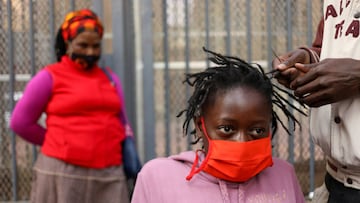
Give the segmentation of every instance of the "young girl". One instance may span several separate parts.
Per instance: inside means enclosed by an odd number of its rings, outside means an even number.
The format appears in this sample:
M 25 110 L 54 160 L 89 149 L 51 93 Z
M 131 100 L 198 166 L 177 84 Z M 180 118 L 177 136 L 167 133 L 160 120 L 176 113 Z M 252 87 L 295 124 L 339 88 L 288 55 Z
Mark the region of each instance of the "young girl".
M 260 67 L 254 67 L 240 59 L 233 57 L 228 57 L 205 50 L 213 56 L 209 59 L 217 65 L 217 66 L 198 73 L 187 75 L 186 82 L 195 88 L 193 94 L 189 100 L 187 108 L 179 114 L 187 116 L 183 125 L 185 134 L 189 132 L 196 138 L 195 143 L 202 139 L 204 145 L 203 149 L 195 152 L 189 151 L 166 158 L 158 158 L 150 161 L 146 164 L 138 175 L 133 196 L 132 203 L 158 203 L 209 202 L 213 203 L 248 202 L 255 202 L 300 203 L 305 201 L 293 168 L 290 164 L 283 160 L 272 157 L 271 139 L 277 128 L 277 119 L 285 127 L 273 109 L 273 105 L 278 106 L 287 117 L 295 119 L 286 109 L 286 100 L 273 90 L 273 84 Z M 196 129 L 189 131 L 189 125 L 193 121 Z

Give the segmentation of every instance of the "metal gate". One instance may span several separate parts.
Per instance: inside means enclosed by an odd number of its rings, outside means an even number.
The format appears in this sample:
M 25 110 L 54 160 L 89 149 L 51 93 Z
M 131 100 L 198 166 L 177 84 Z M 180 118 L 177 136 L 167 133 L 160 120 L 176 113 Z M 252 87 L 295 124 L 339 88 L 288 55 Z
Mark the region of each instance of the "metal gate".
M 68 11 L 84 8 L 92 8 L 103 20 L 105 27 L 101 65 L 111 67 L 121 78 L 124 90 L 128 116 L 137 137 L 138 149 L 143 162 L 158 156 L 165 156 L 198 147 L 189 145 L 190 139 L 182 135 L 182 120 L 177 119 L 176 115 L 185 105 L 190 92 L 182 83 L 185 73 L 204 69 L 208 64 L 206 57 L 201 48 L 203 46 L 228 55 L 235 55 L 248 61 L 257 62 L 267 69 L 273 57 L 272 49 L 281 54 L 298 46 L 311 44 L 317 24 L 322 15 L 322 1 L 300 0 L 178 0 L 76 0 L 0 0 L 0 79 L 0 90 L 2 94 L 0 109 L 2 113 L 0 121 L 0 202 L 28 200 L 29 196 L 31 176 L 31 167 L 35 160 L 38 148 L 26 143 L 8 128 L 9 117 L 28 80 L 45 65 L 55 61 L 53 50 L 54 39 L 56 31 Z M 293 136 L 287 136 L 281 130 L 274 138 L 274 155 L 287 160 L 294 164 L 300 182 L 305 195 L 311 194 L 315 187 L 321 183 L 324 171 L 323 156 L 318 148 L 313 145 L 309 136 L 307 118 L 302 118 L 302 131 L 296 130 Z

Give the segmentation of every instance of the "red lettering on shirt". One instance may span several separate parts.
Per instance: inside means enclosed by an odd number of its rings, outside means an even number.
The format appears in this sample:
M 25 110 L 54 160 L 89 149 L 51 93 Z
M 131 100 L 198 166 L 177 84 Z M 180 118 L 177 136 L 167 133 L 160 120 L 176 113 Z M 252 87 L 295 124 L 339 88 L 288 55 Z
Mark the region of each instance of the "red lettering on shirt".
M 338 39 L 342 37 L 349 37 L 356 38 L 360 37 L 360 19 L 357 18 L 354 13 L 359 12 L 352 3 L 351 5 L 352 0 L 339 0 L 339 2 L 338 3 L 328 4 L 325 8 L 325 14 L 324 18 L 326 22 L 327 20 L 331 21 L 333 21 L 328 24 L 335 27 L 331 28 L 336 30 L 332 31 L 333 32 L 335 31 L 334 35 L 334 39 Z M 353 4 L 357 5 L 356 3 Z M 351 16 L 354 15 L 354 17 Z
M 335 35 L 335 39 L 339 39 L 337 38 L 341 37 L 344 23 L 345 23 L 344 19 L 343 21 L 340 21 L 342 22 L 335 25 L 336 30 Z
M 352 0 L 346 0 L 345 5 L 344 7 L 343 3 L 344 5 L 344 0 L 341 0 L 340 3 L 340 15 L 342 15 L 344 8 L 345 7 L 346 9 L 349 5 L 351 1 Z
M 341 16 L 344 9 L 343 6 L 343 0 L 341 0 L 340 3 L 340 14 Z
M 336 11 L 336 10 L 333 5 L 328 5 L 326 9 L 325 19 L 326 21 L 329 16 L 335 17 L 334 18 L 338 16 L 337 12 Z
M 353 20 L 349 26 L 347 30 L 345 35 L 347 36 L 351 34 L 353 34 L 351 35 L 355 38 L 359 36 L 359 20 Z
M 347 0 L 346 5 L 346 9 L 348 7 L 351 1 L 352 0 Z

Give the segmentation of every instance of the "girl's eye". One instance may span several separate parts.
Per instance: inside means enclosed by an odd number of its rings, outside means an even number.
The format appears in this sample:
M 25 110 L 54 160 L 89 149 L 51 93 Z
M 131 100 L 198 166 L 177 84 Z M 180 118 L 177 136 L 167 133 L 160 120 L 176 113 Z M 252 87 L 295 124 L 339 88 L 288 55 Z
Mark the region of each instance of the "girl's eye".
M 265 129 L 263 128 L 255 128 L 250 131 L 250 135 L 256 138 L 264 137 L 266 136 L 265 133 Z
M 219 128 L 220 132 L 224 133 L 225 134 L 230 134 L 234 132 L 234 129 L 230 126 L 220 126 Z

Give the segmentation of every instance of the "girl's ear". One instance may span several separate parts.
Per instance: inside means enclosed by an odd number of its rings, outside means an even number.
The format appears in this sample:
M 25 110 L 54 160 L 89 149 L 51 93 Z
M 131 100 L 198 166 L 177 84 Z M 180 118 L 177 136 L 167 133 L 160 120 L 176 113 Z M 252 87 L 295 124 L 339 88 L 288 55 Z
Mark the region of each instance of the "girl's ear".
M 201 118 L 198 116 L 193 118 L 196 132 L 196 135 L 200 137 L 202 136 L 202 127 Z

